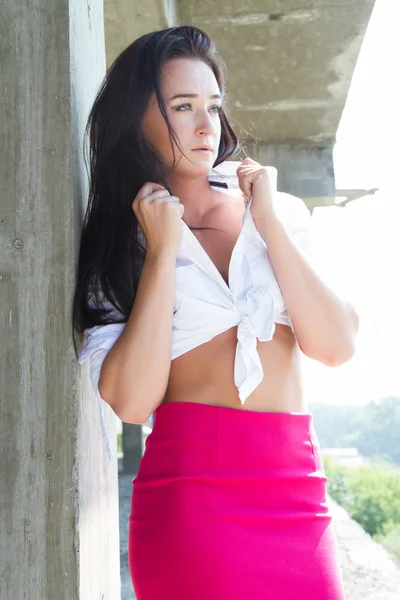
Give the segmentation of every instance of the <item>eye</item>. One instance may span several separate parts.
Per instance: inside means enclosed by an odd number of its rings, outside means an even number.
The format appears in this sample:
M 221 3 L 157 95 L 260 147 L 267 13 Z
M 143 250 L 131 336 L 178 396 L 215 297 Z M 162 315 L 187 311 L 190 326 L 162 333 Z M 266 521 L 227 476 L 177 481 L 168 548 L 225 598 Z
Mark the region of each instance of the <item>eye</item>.
M 191 103 L 185 103 L 185 104 L 175 107 L 174 110 L 180 112 L 185 112 L 192 109 L 192 107 Z M 210 111 L 215 113 L 218 114 L 221 112 L 221 106 L 217 105 L 210 107 Z
M 191 109 L 191 105 L 190 103 L 186 103 L 186 104 L 181 105 L 177 107 L 175 107 L 175 108 L 176 111 L 180 111 L 184 112 L 183 111 L 182 109 L 186 109 L 187 108 Z

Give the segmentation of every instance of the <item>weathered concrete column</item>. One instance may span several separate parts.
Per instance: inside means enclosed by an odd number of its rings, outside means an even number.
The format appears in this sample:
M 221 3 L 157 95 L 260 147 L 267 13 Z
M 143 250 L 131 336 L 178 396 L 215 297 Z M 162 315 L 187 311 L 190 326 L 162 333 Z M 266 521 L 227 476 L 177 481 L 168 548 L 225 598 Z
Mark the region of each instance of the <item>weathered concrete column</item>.
M 143 439 L 142 426 L 137 424 L 123 423 L 123 431 L 122 435 L 123 449 L 123 474 L 129 474 L 136 475 L 143 453 L 144 446 Z
M 316 143 L 299 140 L 291 142 L 259 142 L 255 143 L 249 142 L 245 145 L 246 152 L 250 157 L 264 165 L 275 166 L 278 170 L 278 190 L 293 194 L 305 200 L 314 198 L 335 197 L 335 183 L 333 161 L 333 152 L 334 140 L 327 140 Z
M 2 5 L 2 89 L 5 95 L 0 122 L 2 132 L 1 157 L 2 183 L 0 229 L 0 365 L 0 452 L 1 509 L 0 522 L 0 598 L 24 600 L 116 600 L 120 599 L 117 469 L 117 461 L 107 464 L 102 446 L 96 401 L 90 388 L 87 367 L 80 369 L 76 362 L 71 335 L 71 306 L 82 220 L 85 207 L 87 186 L 82 154 L 82 135 L 88 112 L 105 69 L 103 1 L 47 0 L 31 5 L 22 0 L 6 0 Z

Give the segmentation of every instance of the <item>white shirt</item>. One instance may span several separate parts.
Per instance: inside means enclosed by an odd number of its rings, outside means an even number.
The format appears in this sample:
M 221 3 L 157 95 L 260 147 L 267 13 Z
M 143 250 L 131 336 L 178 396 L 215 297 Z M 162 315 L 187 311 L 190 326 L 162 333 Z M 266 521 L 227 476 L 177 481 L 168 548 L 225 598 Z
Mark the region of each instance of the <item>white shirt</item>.
M 242 218 L 242 229 L 233 250 L 229 270 L 229 286 L 190 229 L 182 219 L 182 241 L 176 260 L 175 312 L 173 316 L 171 361 L 233 327 L 238 327 L 234 371 L 234 379 L 242 406 L 263 379 L 264 374 L 257 348 L 257 341 L 268 342 L 273 338 L 276 323 L 284 324 L 293 328 L 281 291 L 268 257 L 267 246 L 257 230 L 250 210 L 253 199 L 249 200 Z M 106 355 L 122 332 L 126 324 L 109 324 L 85 329 L 86 341 L 78 358 L 81 364 L 90 358 L 90 372 L 92 385 L 99 401 L 101 426 L 108 457 L 113 458 L 103 416 L 102 401 L 98 388 L 101 366 Z M 309 256 L 311 248 L 309 230 L 311 216 L 309 210 L 301 199 L 286 193 L 277 192 L 274 208 L 276 213 L 297 246 L 305 256 Z M 235 161 L 227 161 L 212 171 L 209 177 L 211 187 L 213 181 L 221 181 L 228 184 L 227 194 L 241 194 L 236 175 L 236 170 L 240 163 Z M 144 244 L 145 239 L 140 230 Z

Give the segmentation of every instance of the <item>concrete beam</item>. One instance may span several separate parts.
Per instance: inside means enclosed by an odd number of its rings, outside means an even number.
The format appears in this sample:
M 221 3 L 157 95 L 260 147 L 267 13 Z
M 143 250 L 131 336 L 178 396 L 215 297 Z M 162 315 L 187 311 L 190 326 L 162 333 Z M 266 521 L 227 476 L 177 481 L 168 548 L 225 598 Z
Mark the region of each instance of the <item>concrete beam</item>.
M 151 31 L 158 30 L 173 26 L 179 24 L 178 5 L 177 0 L 134 0 L 104 0 L 104 20 L 107 58 L 107 67 L 111 65 L 115 58 L 129 45 L 137 38 Z
M 306 141 L 289 143 L 269 142 L 245 142 L 241 154 L 243 158 L 247 155 L 264 165 L 272 165 L 278 169 L 278 190 L 289 193 L 305 199 L 319 197 L 334 197 L 336 192 L 335 184 L 332 152 L 334 140 L 317 144 L 312 144 Z
M 182 0 L 179 4 L 180 18 L 186 23 L 191 23 L 203 29 L 211 36 L 227 66 L 229 103 L 235 128 L 242 138 L 252 137 L 258 140 L 276 140 L 288 142 L 295 140 L 318 142 L 334 138 L 337 130 L 358 56 L 375 0 L 248 0 L 244 3 L 236 0 Z

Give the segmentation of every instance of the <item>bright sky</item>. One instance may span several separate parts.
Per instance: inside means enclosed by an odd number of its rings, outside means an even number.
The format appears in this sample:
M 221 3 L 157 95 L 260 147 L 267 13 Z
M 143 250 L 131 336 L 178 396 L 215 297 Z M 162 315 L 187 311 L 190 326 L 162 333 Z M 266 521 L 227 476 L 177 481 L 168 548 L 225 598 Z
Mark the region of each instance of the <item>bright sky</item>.
M 351 361 L 339 367 L 329 368 L 305 358 L 304 363 L 304 387 L 309 402 L 338 403 L 363 403 L 390 395 L 400 395 L 400 321 L 398 313 L 400 306 L 400 185 L 398 179 L 400 159 L 400 82 L 398 58 L 400 54 L 400 0 L 377 0 L 364 40 L 339 128 L 334 155 L 337 188 L 381 188 L 375 196 L 368 196 L 348 204 L 346 208 L 327 207 L 315 209 L 313 216 L 313 234 L 318 260 L 317 266 L 335 290 L 339 291 L 355 304 L 360 314 L 361 322 L 356 354 Z

